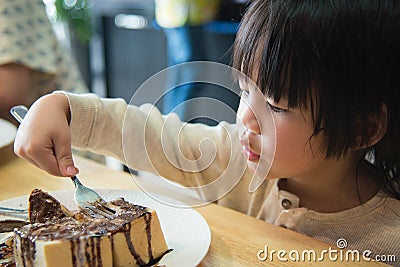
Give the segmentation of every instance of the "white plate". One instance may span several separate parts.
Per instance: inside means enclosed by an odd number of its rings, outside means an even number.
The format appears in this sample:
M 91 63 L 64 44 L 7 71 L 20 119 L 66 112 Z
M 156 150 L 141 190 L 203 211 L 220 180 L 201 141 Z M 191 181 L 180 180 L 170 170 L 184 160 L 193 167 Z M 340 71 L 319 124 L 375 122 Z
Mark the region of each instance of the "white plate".
M 162 258 L 158 265 L 163 265 L 177 267 L 184 267 L 197 266 L 205 256 L 208 251 L 211 240 L 211 235 L 209 227 L 204 218 L 196 211 L 190 208 L 177 208 L 163 204 L 155 200 L 144 193 L 139 191 L 123 190 L 109 190 L 95 189 L 104 199 L 109 200 L 115 199 L 123 196 L 127 201 L 137 204 L 152 208 L 157 212 L 164 235 L 169 248 L 174 250 Z M 69 190 L 67 191 L 60 191 L 48 192 L 52 195 L 68 208 L 72 209 L 76 208 L 73 198 L 73 191 Z M 16 198 L 1 201 L 0 205 L 3 206 L 18 208 L 26 208 L 28 195 Z
M 14 140 L 16 133 L 16 126 L 6 120 L 0 119 L 0 148 L 4 147 L 12 143 Z

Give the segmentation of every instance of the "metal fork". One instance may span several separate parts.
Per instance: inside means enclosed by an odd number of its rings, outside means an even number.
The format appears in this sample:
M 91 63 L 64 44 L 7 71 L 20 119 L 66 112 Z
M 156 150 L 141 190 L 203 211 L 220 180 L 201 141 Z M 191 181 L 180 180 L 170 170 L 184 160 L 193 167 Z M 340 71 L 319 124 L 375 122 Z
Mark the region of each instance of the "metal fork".
M 106 206 L 107 202 L 98 194 L 93 190 L 83 185 L 76 176 L 70 177 L 73 182 L 75 187 L 75 192 L 74 196 L 75 202 L 80 209 L 86 214 L 94 218 L 113 218 L 116 212 L 115 210 L 111 209 Z M 19 106 L 12 107 L 10 111 L 11 114 L 20 124 L 29 110 L 23 105 L 17 105 Z
M 4 216 L 11 217 L 18 219 L 22 219 L 25 221 L 29 220 L 28 219 L 28 210 L 26 209 L 17 209 L 13 208 L 5 207 L 0 206 L 0 216 Z

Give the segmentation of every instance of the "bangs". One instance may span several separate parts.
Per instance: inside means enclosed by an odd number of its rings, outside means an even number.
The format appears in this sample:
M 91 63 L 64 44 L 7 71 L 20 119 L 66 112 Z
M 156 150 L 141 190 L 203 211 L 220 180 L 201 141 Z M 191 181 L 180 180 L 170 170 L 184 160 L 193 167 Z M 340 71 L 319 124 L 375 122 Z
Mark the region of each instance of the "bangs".
M 307 20 L 311 14 L 304 14 L 300 6 L 297 10 L 290 10 L 290 1 L 278 4 L 272 1 L 259 1 L 250 6 L 242 21 L 234 46 L 233 67 L 239 70 L 245 75 L 254 81 L 263 94 L 278 102 L 282 97 L 287 99 L 289 108 L 299 107 L 303 107 L 307 108 L 312 102 L 312 88 L 315 88 L 318 78 L 314 70 L 309 68 L 308 66 L 313 66 L 312 62 L 312 52 L 315 48 L 310 40 L 306 40 L 307 32 L 313 28 L 312 22 Z M 307 67 L 303 64 L 308 61 Z

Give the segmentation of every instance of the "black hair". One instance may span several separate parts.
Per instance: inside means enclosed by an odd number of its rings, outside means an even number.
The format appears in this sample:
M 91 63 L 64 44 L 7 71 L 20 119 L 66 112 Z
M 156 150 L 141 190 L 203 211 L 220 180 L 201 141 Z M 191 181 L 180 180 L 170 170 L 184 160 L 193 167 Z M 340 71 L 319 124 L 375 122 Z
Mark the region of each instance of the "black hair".
M 326 147 L 326 156 L 339 158 L 361 143 L 357 137 L 361 136 L 363 144 L 369 148 L 364 152 L 373 159 L 372 163 L 385 172 L 387 178 L 384 182 L 384 189 L 395 198 L 400 199 L 399 181 L 400 143 L 400 1 L 394 0 L 256 0 L 251 2 L 243 18 L 235 40 L 233 56 L 233 67 L 252 79 L 264 94 L 278 102 L 283 97 L 287 99 L 289 108 L 308 108 L 312 111 L 315 135 L 323 130 Z M 371 117 L 379 117 L 384 106 L 387 108 L 387 132 L 380 141 L 372 146 L 368 145 Z

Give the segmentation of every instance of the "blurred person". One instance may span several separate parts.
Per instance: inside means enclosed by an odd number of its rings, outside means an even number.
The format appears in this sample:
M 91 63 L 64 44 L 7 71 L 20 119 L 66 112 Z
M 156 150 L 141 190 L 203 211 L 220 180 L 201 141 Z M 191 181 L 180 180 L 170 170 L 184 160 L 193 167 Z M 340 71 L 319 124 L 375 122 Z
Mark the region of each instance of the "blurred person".
M 170 66 L 193 61 L 202 61 L 207 60 L 204 44 L 204 29 L 205 25 L 215 19 L 218 13 L 220 4 L 220 0 L 155 0 L 156 20 L 160 27 L 161 26 L 166 36 L 168 65 Z M 177 113 L 182 120 L 188 120 L 187 115 L 187 106 L 186 101 L 199 95 L 205 84 L 193 83 L 189 83 L 179 86 L 175 86 L 178 84 L 192 81 L 198 79 L 202 74 L 202 70 L 187 66 L 185 68 L 169 70 L 166 87 L 166 91 L 163 100 L 163 112 L 166 114 L 172 112 Z
M 7 0 L 2 0 L 0 6 L 0 117 L 16 123 L 9 113 L 11 107 L 17 105 L 24 105 L 29 107 L 39 97 L 56 89 L 60 89 L 77 93 L 88 92 L 87 86 L 82 79 L 76 65 L 71 56 L 61 45 L 57 39 L 53 30 L 52 25 L 46 14 L 45 6 L 42 0 L 15 0 L 11 1 Z

